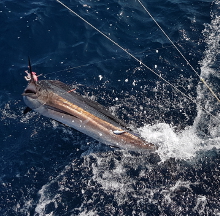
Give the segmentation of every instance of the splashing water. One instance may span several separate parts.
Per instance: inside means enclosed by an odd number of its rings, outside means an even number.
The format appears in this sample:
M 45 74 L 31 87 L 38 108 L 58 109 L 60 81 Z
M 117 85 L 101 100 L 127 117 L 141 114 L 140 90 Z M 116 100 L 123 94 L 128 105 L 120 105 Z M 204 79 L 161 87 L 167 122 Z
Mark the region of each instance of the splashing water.
M 164 161 L 170 158 L 185 159 L 189 159 L 196 156 L 197 152 L 210 150 L 213 148 L 220 149 L 220 136 L 219 138 L 220 130 L 220 122 L 219 103 L 210 94 L 204 85 L 199 85 L 197 89 L 197 98 L 200 104 L 205 104 L 206 109 L 218 118 L 211 117 L 198 106 L 197 111 L 197 116 L 194 121 L 193 125 L 188 127 L 181 131 L 174 131 L 176 129 L 165 123 L 159 123 L 152 126 L 150 125 L 146 125 L 142 128 L 139 129 L 142 136 L 150 142 L 157 144 L 159 148 L 157 152 L 159 155 L 162 161 Z M 220 17 L 219 13 L 220 9 L 220 1 L 216 0 L 214 4 L 211 14 L 212 19 L 211 24 L 205 24 L 205 28 L 203 32 L 207 46 L 203 59 L 200 63 L 201 67 L 201 76 L 207 79 L 212 88 L 219 94 L 220 78 L 218 71 L 220 67 L 220 61 L 219 63 L 220 55 L 219 45 L 220 37 L 220 27 L 219 29 Z
M 162 161 L 164 161 L 170 158 L 185 159 L 189 159 L 195 156 L 196 151 L 200 150 L 199 144 L 203 142 L 202 141 L 195 133 L 193 128 L 188 128 L 184 130 L 179 132 L 175 132 L 174 128 L 173 128 L 169 125 L 164 123 L 160 123 L 152 126 L 148 125 L 147 125 L 140 129 L 141 135 L 150 142 L 155 143 L 159 148 L 157 151 Z

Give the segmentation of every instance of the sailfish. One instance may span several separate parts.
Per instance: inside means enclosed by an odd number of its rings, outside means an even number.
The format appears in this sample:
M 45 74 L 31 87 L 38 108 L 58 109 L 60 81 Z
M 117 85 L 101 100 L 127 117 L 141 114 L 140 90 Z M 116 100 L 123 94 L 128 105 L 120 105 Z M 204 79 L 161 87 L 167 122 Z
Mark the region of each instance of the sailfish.
M 121 120 L 120 120 L 113 115 L 102 105 L 81 95 L 75 91 L 71 91 L 67 85 L 57 80 L 38 80 L 36 73 L 32 71 L 31 63 L 29 57 L 29 72 L 27 72 L 26 80 L 29 82 L 23 93 L 23 99 L 27 107 L 23 112 L 26 113 L 33 110 L 44 116 L 48 117 L 62 123 L 83 133 L 105 144 L 129 150 L 156 150 L 156 145 L 147 142 L 135 133 Z

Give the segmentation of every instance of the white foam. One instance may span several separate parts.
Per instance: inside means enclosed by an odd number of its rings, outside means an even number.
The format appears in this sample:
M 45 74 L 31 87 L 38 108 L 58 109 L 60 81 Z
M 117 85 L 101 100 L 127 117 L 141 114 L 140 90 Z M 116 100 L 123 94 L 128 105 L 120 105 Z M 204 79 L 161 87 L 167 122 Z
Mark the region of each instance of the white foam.
M 53 211 L 49 212 L 51 213 L 45 214 L 45 209 L 48 204 L 53 203 L 56 209 L 58 206 L 58 205 L 62 192 L 68 190 L 68 188 L 64 188 L 63 184 L 66 180 L 64 176 L 66 175 L 66 171 L 67 173 L 71 167 L 71 163 L 70 165 L 65 166 L 64 170 L 54 179 L 50 181 L 46 184 L 42 186 L 42 187 L 38 192 L 38 193 L 40 196 L 40 198 L 37 205 L 36 204 L 35 213 L 39 213 L 37 214 L 40 216 L 48 215 L 47 216 L 53 215 L 54 212 Z M 53 194 L 53 193 L 50 192 L 50 188 L 53 183 L 57 184 L 57 192 Z M 64 180 L 62 179 L 64 178 Z M 62 181 L 63 180 L 63 183 Z
M 141 133 L 142 137 L 143 137 L 149 142 L 156 144 L 159 148 L 157 151 L 162 161 L 164 161 L 170 158 L 189 159 L 195 156 L 195 153 L 200 149 L 200 145 L 202 141 L 195 133 L 193 128 L 191 127 L 179 132 L 176 132 L 174 128 L 173 129 L 170 125 L 163 123 L 159 123 L 152 126 L 151 125 L 147 125 L 142 128 L 139 129 Z
M 197 199 L 197 201 L 196 205 L 193 210 L 196 211 L 202 215 L 202 214 L 204 211 L 207 204 L 207 200 L 206 196 L 199 195 Z

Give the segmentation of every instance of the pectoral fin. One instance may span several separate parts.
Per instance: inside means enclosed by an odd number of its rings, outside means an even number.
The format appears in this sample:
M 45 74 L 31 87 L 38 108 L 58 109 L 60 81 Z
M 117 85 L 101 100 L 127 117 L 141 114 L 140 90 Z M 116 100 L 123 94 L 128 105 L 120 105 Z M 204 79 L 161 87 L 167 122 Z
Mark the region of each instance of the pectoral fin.
M 64 114 L 75 117 L 75 118 L 79 118 L 78 117 L 70 113 L 55 107 L 47 105 L 45 105 L 46 108 L 57 112 L 63 114 Z
M 23 114 L 26 114 L 32 110 L 31 108 L 27 107 L 26 107 L 23 112 Z

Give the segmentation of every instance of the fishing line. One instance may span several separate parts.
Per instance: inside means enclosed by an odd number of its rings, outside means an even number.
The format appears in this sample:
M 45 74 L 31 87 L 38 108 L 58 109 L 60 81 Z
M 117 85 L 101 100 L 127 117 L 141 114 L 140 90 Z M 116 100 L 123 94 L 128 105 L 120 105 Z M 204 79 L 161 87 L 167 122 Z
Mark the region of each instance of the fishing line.
M 152 72 L 161 79 L 176 90 L 177 91 L 184 95 L 186 97 L 193 102 L 196 103 L 192 98 L 188 96 L 164 78 L 160 74 L 156 72 L 145 64 L 140 60 L 134 56 L 134 55 L 129 52 L 124 48 L 109 37 L 105 34 L 90 23 L 78 14 L 63 3 L 61 1 L 57 0 L 56 1 L 58 2 L 66 8 L 72 13 L 78 17 L 94 29 L 105 37 L 118 47 L 125 52 L 134 59 L 142 65 Z
M 162 75 L 156 72 L 145 64 L 124 48 L 116 42 L 101 31 L 97 28 L 94 26 L 92 24 L 82 17 L 77 13 L 70 8 L 59 0 L 55 0 L 67 9 L 72 13 L 82 20 L 87 24 L 90 26 L 106 38 L 130 56 L 138 62 L 157 76 L 162 80 L 169 85 L 174 89 L 192 102 L 196 104 L 197 104 L 195 100 L 191 97 L 187 95 L 176 87 L 171 83 L 161 76 Z M 213 115 L 208 111 L 205 108 L 201 107 L 201 109 L 202 109 L 208 113 L 210 115 L 215 118 L 219 120 L 219 118 Z M 187 61 L 189 65 L 189 63 L 186 58 L 186 62 Z M 220 103 L 220 100 L 219 101 Z
M 72 67 L 68 67 L 68 68 L 56 71 L 55 71 L 48 73 L 47 73 L 42 76 L 46 78 L 49 75 L 58 73 L 63 72 L 70 72 L 70 70 L 71 70 L 83 67 L 87 67 L 91 65 L 95 65 L 101 63 L 116 60 L 114 59 L 124 58 L 123 54 L 118 57 L 112 57 L 104 60 L 98 61 L 93 62 L 77 66 Z M 158 52 L 160 50 L 161 50 L 173 47 L 173 45 L 166 45 L 168 46 L 164 46 L 152 49 L 148 49 L 144 52 L 151 53 L 153 52 L 151 51 Z M 185 42 L 179 42 L 178 44 L 179 44 L 183 45 L 187 43 Z M 136 54 L 143 54 L 143 51 L 139 52 L 136 52 Z M 194 42 L 199 42 L 199 40 L 195 40 Z
M 111 58 L 99 61 L 97 61 L 81 65 L 77 66 L 71 67 L 57 71 L 52 72 L 45 74 L 45 76 L 57 73 L 64 72 L 64 71 L 71 72 L 68 70 L 71 70 L 83 67 L 88 67 L 88 66 L 97 64 L 109 61 L 112 61 L 116 59 L 113 57 Z M 123 57 L 122 55 L 121 57 Z
M 171 43 L 174 47 L 179 53 L 186 62 L 190 67 L 203 83 L 209 90 L 214 97 L 216 98 L 219 103 L 220 103 L 220 99 L 218 97 L 214 92 L 212 89 L 205 80 L 201 77 L 200 76 L 198 73 L 186 58 L 183 54 L 174 43 L 162 28 L 159 24 L 154 18 L 151 14 L 143 4 L 141 1 L 142 0 L 137 0 L 143 8 L 148 14 L 158 27 Z
M 66 72 L 64 71 L 69 72 L 71 72 L 68 70 L 78 69 L 76 68 L 86 67 L 90 65 L 91 64 L 83 64 L 85 65 L 74 66 L 76 67 L 71 67 L 57 71 L 51 72 L 44 75 L 44 77 L 48 76 L 49 75 L 58 73 L 62 72 Z

